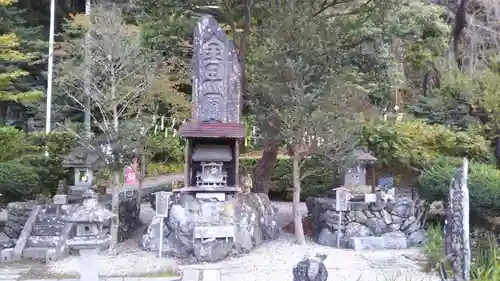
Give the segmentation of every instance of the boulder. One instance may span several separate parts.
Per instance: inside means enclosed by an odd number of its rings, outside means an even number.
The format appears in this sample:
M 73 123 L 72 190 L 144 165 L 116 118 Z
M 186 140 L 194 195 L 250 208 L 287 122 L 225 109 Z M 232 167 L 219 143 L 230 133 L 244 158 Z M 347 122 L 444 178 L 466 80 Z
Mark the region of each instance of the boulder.
M 361 237 L 368 236 L 372 234 L 371 230 L 366 226 L 359 223 L 354 222 L 347 224 L 345 231 L 345 236 L 346 238 L 357 237 Z
M 418 230 L 409 234 L 407 238 L 408 244 L 409 247 L 414 246 L 423 245 L 427 240 L 427 233 L 425 230 L 421 229 L 422 230 Z
M 337 238 L 341 239 L 340 240 L 340 247 L 345 247 L 347 243 L 346 244 L 347 239 L 344 239 L 344 234 L 340 231 L 335 231 L 332 233 L 329 229 L 325 228 L 321 230 L 321 232 L 319 236 L 318 235 L 317 243 L 324 246 L 335 247 L 337 247 Z

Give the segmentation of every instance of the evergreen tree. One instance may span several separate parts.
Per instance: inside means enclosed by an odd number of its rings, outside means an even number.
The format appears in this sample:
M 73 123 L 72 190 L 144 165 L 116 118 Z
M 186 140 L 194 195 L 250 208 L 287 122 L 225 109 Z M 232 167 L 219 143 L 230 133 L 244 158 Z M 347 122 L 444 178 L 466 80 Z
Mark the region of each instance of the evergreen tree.
M 34 66 L 43 62 L 43 58 L 41 53 L 36 53 L 42 46 L 37 38 L 40 36 L 40 29 L 26 26 L 22 16 L 22 11 L 18 10 L 14 5 L 14 0 L 0 0 L 0 17 L 2 24 L 0 28 L 0 101 L 13 101 L 23 103 L 36 100 L 40 98 L 42 94 L 39 79 L 31 71 Z

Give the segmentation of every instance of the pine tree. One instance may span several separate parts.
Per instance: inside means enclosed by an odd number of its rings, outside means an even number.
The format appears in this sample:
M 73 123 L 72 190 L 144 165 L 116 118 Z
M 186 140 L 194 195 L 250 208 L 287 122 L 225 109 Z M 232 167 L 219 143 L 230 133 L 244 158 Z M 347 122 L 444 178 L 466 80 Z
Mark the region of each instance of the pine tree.
M 37 56 L 22 49 L 27 49 L 22 47 L 23 40 L 18 35 L 24 35 L 33 34 L 33 29 L 20 29 L 19 25 L 20 21 L 18 12 L 12 5 L 15 0 L 0 0 L 0 17 L 2 24 L 0 31 L 0 101 L 4 101 L 27 102 L 39 99 L 43 93 L 36 89 L 32 89 L 20 81 L 31 73 L 21 67 L 28 64 L 37 58 Z

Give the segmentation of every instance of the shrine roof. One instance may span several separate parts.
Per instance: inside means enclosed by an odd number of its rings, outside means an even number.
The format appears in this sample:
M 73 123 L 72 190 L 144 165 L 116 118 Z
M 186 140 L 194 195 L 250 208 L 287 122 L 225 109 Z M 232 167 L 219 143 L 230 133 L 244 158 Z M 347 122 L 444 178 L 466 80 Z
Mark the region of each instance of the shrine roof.
M 64 157 L 62 165 L 66 168 L 87 167 L 92 166 L 97 163 L 100 157 L 97 153 L 93 153 L 89 151 L 83 147 L 77 147 L 72 150 Z
M 353 151 L 353 155 L 354 161 L 359 162 L 374 162 L 379 160 L 373 156 L 369 153 L 362 149 L 356 149 Z
M 232 138 L 241 139 L 245 137 L 245 129 L 244 124 L 240 123 L 218 123 L 200 122 L 192 121 L 182 125 L 179 132 L 181 137 L 204 138 Z

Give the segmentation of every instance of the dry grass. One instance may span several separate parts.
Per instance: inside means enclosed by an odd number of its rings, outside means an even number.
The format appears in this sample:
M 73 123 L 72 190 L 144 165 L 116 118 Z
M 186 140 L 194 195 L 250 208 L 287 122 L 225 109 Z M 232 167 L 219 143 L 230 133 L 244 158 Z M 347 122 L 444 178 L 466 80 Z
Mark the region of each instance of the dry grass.
M 66 274 L 52 273 L 45 271 L 39 269 L 41 268 L 33 268 L 21 275 L 19 280 L 40 279 L 79 279 L 80 275 L 77 273 L 68 273 Z M 140 274 L 115 275 L 111 275 L 101 276 L 102 277 L 106 277 L 110 278 L 115 277 L 152 277 L 150 278 L 157 277 L 182 277 L 178 272 L 164 271 L 158 271 L 156 272 L 152 272 Z

